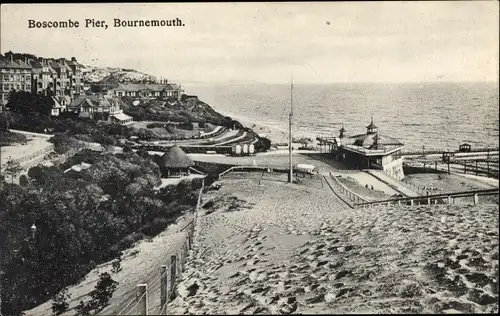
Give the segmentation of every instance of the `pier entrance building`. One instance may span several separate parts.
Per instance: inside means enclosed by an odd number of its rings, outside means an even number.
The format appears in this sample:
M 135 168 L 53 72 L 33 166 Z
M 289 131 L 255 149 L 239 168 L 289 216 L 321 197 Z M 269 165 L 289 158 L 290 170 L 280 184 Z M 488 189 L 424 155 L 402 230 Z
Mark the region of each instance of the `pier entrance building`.
M 349 137 L 343 125 L 340 131 L 339 137 L 334 137 L 334 142 L 336 149 L 336 158 L 351 166 L 361 169 L 377 169 L 382 170 L 388 175 L 393 178 L 400 180 L 404 178 L 403 165 L 403 160 L 400 155 L 401 151 L 404 147 L 404 144 L 395 138 L 380 134 L 377 126 L 373 123 L 373 116 L 371 122 L 366 128 L 366 133 L 350 136 Z

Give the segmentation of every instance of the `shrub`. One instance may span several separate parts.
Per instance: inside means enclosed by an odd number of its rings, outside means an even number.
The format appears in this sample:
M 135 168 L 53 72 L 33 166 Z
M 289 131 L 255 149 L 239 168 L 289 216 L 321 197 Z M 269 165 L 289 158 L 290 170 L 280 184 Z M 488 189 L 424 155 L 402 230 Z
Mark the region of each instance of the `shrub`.
M 117 258 L 112 264 L 112 271 L 113 273 L 117 273 L 121 271 L 122 270 L 121 263 L 121 257 Z
M 24 186 L 23 187 L 28 185 L 29 183 L 29 181 L 26 175 L 22 174 L 19 178 L 19 182 L 20 186 Z
M 112 279 L 109 273 L 105 272 L 100 274 L 100 278 L 94 289 L 90 294 L 92 300 L 90 303 L 93 309 L 101 309 L 108 305 L 109 301 L 117 287 L 118 283 Z
M 86 304 L 82 301 L 80 301 L 79 305 L 75 307 L 76 312 L 77 310 L 77 315 L 84 316 L 89 316 L 91 315 L 90 312 L 92 309 L 90 304 Z
M 193 124 L 192 123 L 192 122 L 187 121 L 189 122 L 185 122 L 178 124 L 178 128 L 186 130 L 193 130 L 194 128 Z
M 67 310 L 70 304 L 66 301 L 72 296 L 68 293 L 68 288 L 66 287 L 58 293 L 54 298 L 54 301 L 52 305 L 52 311 L 57 315 L 61 314 Z

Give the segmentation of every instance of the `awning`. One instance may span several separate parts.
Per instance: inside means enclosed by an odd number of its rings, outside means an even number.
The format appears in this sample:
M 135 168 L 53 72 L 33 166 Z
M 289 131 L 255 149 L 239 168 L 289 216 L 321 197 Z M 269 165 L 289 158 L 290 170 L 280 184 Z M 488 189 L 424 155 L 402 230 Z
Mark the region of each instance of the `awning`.
M 131 120 L 132 118 L 132 117 L 122 113 L 118 113 L 120 114 L 115 114 L 111 116 L 121 121 Z

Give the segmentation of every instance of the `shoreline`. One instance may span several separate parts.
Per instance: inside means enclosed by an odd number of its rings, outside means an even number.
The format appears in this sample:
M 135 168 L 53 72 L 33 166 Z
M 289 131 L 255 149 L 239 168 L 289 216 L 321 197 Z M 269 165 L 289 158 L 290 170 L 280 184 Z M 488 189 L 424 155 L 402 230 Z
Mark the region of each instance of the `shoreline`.
M 264 122 L 257 119 L 251 118 L 247 116 L 226 111 L 214 108 L 214 110 L 223 115 L 231 117 L 234 120 L 238 121 L 246 127 L 250 128 L 259 135 L 264 134 L 266 135 L 262 136 L 270 139 L 272 143 L 288 143 L 288 129 L 283 127 L 275 126 L 270 122 Z M 309 132 L 293 132 L 294 126 L 292 123 L 292 133 L 294 133 L 296 138 L 304 137 L 313 139 L 313 143 L 316 143 L 316 134 Z

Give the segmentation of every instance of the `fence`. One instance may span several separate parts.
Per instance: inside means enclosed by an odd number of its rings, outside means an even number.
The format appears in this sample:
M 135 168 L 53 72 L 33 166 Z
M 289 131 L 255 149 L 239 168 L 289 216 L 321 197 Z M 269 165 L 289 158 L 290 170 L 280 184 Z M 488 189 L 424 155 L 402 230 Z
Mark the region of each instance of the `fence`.
M 337 183 L 340 188 L 341 193 L 345 195 L 352 201 L 356 203 L 364 203 L 368 201 L 364 199 L 355 193 L 353 192 L 343 185 L 331 171 L 329 171 L 330 177 Z
M 354 204 L 358 207 L 367 207 L 381 205 L 389 205 L 393 204 L 402 205 L 409 205 L 414 206 L 415 204 L 420 205 L 426 204 L 427 205 L 445 203 L 450 204 L 454 204 L 456 198 L 473 197 L 473 204 L 479 204 L 479 196 L 494 195 L 499 195 L 499 189 L 488 189 L 484 190 L 475 190 L 459 192 L 448 193 L 431 195 L 415 197 L 408 197 L 377 201 Z
M 442 153 L 448 152 L 444 150 L 420 150 L 417 149 L 413 150 L 407 150 L 403 151 L 396 156 L 398 156 L 422 155 L 443 154 Z M 467 152 L 463 152 L 458 150 L 452 151 L 449 153 L 458 154 L 476 153 L 481 152 L 489 152 L 492 154 L 499 151 L 499 147 L 489 147 L 491 148 L 485 147 L 487 148 L 472 148 Z
M 327 184 L 330 189 L 334 194 L 334 195 L 338 197 L 339 200 L 343 202 L 349 207 L 353 209 L 354 209 L 354 206 L 343 198 L 340 194 L 336 192 L 326 177 L 327 176 L 323 176 L 324 180 Z
M 169 302 L 174 298 L 177 282 L 185 267 L 189 253 L 193 246 L 195 230 L 196 226 L 198 211 L 200 207 L 203 190 L 205 186 L 204 180 L 202 182 L 198 197 L 196 208 L 193 217 L 180 231 L 188 231 L 187 237 L 184 241 L 182 246 L 175 255 L 171 255 L 170 262 L 165 265 L 160 266 L 159 273 L 153 280 L 148 283 L 141 283 L 136 285 L 136 292 L 134 297 L 122 308 L 116 313 L 119 315 L 148 315 L 150 308 L 149 303 L 155 293 L 152 289 L 156 287 L 159 280 L 160 298 L 160 310 L 154 311 L 153 315 L 167 315 L 167 307 Z

